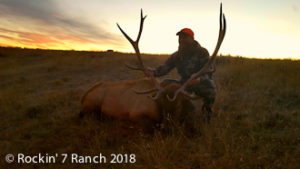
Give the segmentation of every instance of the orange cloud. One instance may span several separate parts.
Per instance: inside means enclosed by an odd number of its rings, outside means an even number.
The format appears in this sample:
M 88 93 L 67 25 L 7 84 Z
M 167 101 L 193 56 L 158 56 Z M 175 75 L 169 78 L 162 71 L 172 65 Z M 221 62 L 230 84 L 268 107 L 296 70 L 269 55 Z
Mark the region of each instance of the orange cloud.
M 78 49 L 82 50 L 97 49 L 105 49 L 109 45 L 114 46 L 122 44 L 119 36 L 112 33 L 105 27 L 101 25 L 100 26 L 83 17 L 81 18 L 76 18 L 63 12 L 60 7 L 60 3 L 53 1 L 42 1 L 36 2 L 36 0 L 28 0 L 24 1 L 20 0 L 5 0 L 0 2 L 0 43 L 3 44 L 13 46 L 35 48 L 58 49 Z
M 34 45 L 45 46 L 53 44 L 63 44 L 63 43 L 48 36 L 43 34 L 27 32 L 19 31 L 15 31 L 7 29 L 0 28 L 0 38 L 2 39 L 11 41 L 17 43 L 15 44 Z
M 23 31 L 17 31 L 8 29 L 0 28 L 0 46 L 8 46 L 23 47 L 30 48 L 53 49 L 60 49 L 67 50 L 71 49 L 84 50 L 106 50 L 106 48 L 111 48 L 111 46 L 107 46 L 107 45 L 100 41 L 88 39 L 69 34 L 66 32 L 58 32 L 55 34 L 47 33 L 41 34 L 43 33 L 35 33 Z
M 67 41 L 77 43 L 84 43 L 82 44 L 87 43 L 95 43 L 97 42 L 87 39 L 83 39 L 85 38 L 78 37 L 71 35 L 57 35 L 56 38 L 63 41 Z

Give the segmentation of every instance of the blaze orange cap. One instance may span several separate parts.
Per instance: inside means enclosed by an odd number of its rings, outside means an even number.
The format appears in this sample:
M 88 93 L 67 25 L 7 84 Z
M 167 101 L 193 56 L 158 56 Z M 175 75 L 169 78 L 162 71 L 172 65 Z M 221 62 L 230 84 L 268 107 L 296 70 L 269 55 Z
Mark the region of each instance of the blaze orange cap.
M 189 35 L 194 38 L 194 33 L 191 29 L 187 28 L 185 28 L 183 29 L 176 33 L 178 34 L 175 35 L 178 35 L 182 33 L 188 34 Z

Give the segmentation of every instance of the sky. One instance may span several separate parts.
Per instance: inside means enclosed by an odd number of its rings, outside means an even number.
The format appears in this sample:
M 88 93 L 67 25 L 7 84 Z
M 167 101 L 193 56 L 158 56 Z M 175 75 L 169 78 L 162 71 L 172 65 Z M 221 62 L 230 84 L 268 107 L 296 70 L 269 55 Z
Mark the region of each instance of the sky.
M 142 0 L 0 0 L 0 46 L 13 46 L 31 48 L 75 50 L 91 50 L 95 51 L 112 49 L 116 51 L 127 52 L 134 52 L 133 48 L 117 28 L 116 22 L 135 40 L 139 29 L 141 7 L 147 16 L 139 45 L 142 53 L 170 54 L 176 51 L 178 47 L 178 38 L 175 34 L 183 28 L 190 28 L 194 31 L 196 40 L 212 54 L 217 41 L 219 28 L 219 8 L 221 1 L 227 24 L 226 35 L 218 54 L 258 58 L 281 58 L 300 59 L 300 0 L 184 0 L 154 0 L 150 1 Z

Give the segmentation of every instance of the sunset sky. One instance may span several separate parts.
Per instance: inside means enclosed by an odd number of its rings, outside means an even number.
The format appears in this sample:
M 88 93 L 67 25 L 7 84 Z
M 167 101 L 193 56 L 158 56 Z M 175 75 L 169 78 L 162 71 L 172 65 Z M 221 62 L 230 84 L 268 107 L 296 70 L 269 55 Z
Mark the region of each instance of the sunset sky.
M 178 44 L 176 33 L 181 29 L 187 27 L 194 31 L 196 40 L 212 54 L 214 50 L 218 35 L 219 4 L 223 2 L 223 10 L 228 24 L 227 33 L 219 53 L 249 57 L 262 58 L 287 58 L 300 59 L 300 0 L 184 0 L 155 0 L 149 1 L 141 0 L 22 0 L 0 0 L 0 46 L 13 46 L 33 48 L 54 49 L 97 50 L 104 50 L 111 49 L 124 52 L 133 52 L 131 45 L 122 35 L 116 25 L 117 21 L 134 40 L 138 32 L 140 19 L 140 9 L 142 8 L 147 17 L 144 24 L 144 28 L 140 43 L 140 49 L 142 53 L 159 53 L 170 54 L 177 50 Z

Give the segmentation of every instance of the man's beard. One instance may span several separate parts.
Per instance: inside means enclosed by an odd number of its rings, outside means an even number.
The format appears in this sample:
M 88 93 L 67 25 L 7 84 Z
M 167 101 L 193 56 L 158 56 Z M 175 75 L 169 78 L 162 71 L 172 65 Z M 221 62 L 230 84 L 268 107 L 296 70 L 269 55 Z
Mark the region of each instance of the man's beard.
M 179 44 L 178 51 L 180 55 L 185 55 L 189 53 L 193 48 L 193 44 Z

